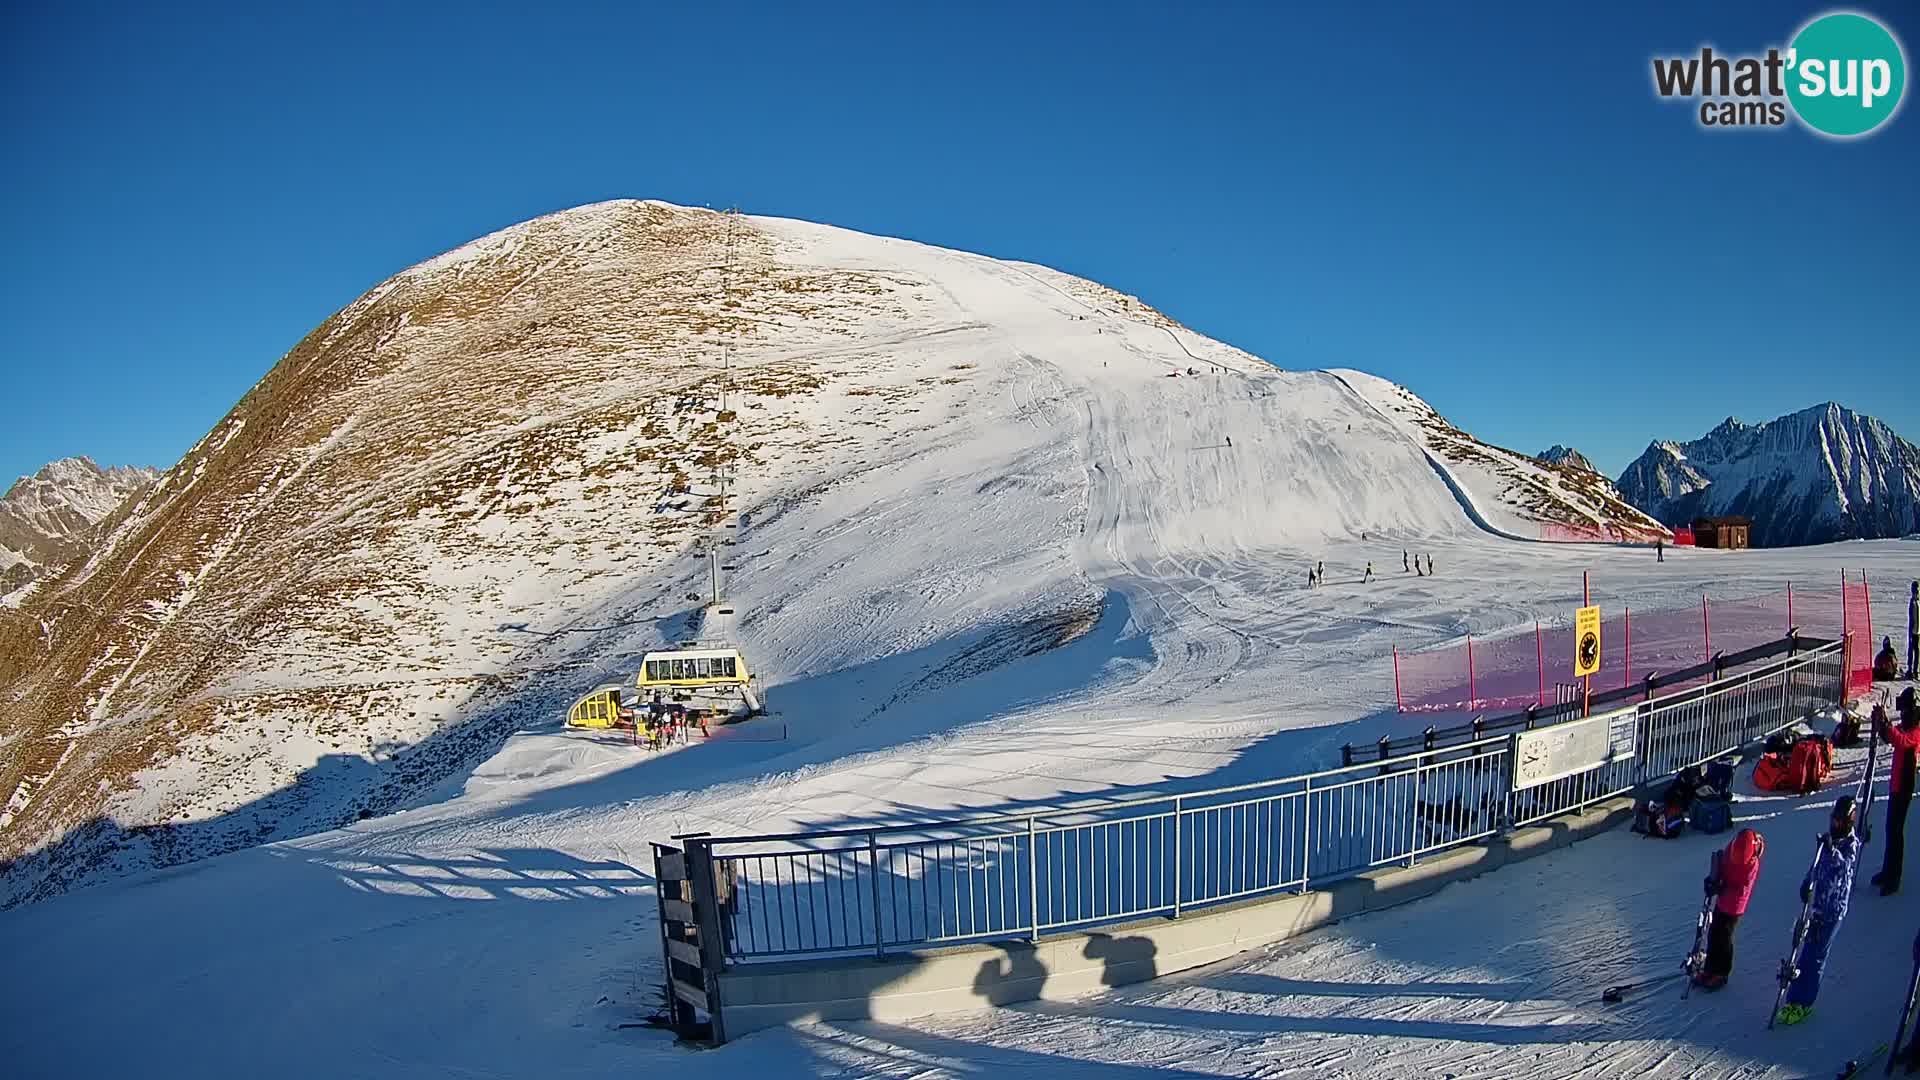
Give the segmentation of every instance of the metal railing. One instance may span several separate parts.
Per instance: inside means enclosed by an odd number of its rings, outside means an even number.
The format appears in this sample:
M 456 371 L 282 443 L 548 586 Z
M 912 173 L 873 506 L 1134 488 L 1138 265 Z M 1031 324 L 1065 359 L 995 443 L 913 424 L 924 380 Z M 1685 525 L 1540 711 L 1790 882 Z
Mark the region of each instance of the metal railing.
M 715 874 L 694 884 L 720 912 L 719 931 L 728 964 L 784 957 L 858 954 L 962 942 L 1021 939 L 1293 891 L 1475 841 L 1609 798 L 1782 729 L 1817 706 L 1838 701 L 1843 689 L 1843 646 L 1832 642 L 1756 671 L 1726 677 L 1670 697 L 1631 706 L 1636 735 L 1633 755 L 1519 792 L 1512 791 L 1512 735 L 1494 736 L 1396 758 L 1238 786 L 1094 805 L 900 825 L 752 836 L 683 838 L 713 862 Z

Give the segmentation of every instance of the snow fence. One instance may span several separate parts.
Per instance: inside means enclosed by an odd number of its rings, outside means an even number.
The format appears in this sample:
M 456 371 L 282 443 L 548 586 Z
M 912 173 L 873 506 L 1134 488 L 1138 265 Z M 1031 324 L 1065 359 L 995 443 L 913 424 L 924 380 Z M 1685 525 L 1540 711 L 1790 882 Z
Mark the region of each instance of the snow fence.
M 1602 617 L 1602 662 L 1592 684 L 1595 691 L 1623 688 L 1654 673 L 1690 668 L 1785 637 L 1796 628 L 1805 636 L 1838 639 L 1851 631 L 1856 643 L 1873 641 L 1866 580 L 1850 581 L 1818 588 L 1789 586 L 1780 592 L 1729 601 L 1702 595 L 1696 607 L 1638 613 L 1630 608 Z M 1574 629 L 1568 624 L 1536 624 L 1532 631 L 1489 638 L 1466 637 L 1441 646 L 1414 651 L 1393 650 L 1391 657 L 1397 709 L 1403 713 L 1477 713 L 1550 706 L 1562 698 L 1560 687 L 1573 685 Z M 1871 683 L 1871 649 L 1856 650 L 1849 674 L 1849 687 L 1857 695 Z

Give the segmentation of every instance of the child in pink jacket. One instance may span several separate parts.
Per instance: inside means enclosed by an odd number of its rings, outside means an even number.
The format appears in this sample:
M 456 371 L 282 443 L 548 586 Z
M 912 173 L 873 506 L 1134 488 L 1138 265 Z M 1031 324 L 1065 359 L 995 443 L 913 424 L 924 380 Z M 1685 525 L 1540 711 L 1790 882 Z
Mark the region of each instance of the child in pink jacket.
M 1720 855 L 1713 879 L 1709 884 L 1716 898 L 1708 936 L 1708 951 L 1704 969 L 1695 982 L 1706 990 L 1716 990 L 1724 986 L 1733 966 L 1733 935 L 1738 922 L 1745 912 L 1759 871 L 1764 850 L 1764 839 L 1754 829 L 1742 829 Z

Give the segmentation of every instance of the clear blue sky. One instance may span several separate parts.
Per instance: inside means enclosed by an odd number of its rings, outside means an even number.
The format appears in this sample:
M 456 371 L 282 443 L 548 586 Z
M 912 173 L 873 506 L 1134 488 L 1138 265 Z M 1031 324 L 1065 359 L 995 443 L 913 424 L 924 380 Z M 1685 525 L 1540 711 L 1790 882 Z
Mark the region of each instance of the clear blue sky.
M 106 463 L 172 464 L 305 331 L 392 272 L 499 227 L 566 206 L 628 195 L 794 216 L 1056 266 L 1138 294 L 1192 326 L 1289 367 L 1357 366 L 1406 383 L 1476 435 L 1529 452 L 1568 441 L 1616 472 L 1654 437 L 1695 437 L 1729 414 L 1756 420 L 1834 398 L 1920 436 L 1920 113 L 1911 101 L 1880 135 L 1846 144 L 1799 131 L 1710 133 L 1650 91 L 1650 56 L 1783 45 L 1819 5 L 1587 4 L 1579 21 L 1559 5 L 1346 5 L 1315 13 L 1274 6 L 961 4 L 613 6 L 536 14 L 508 5 L 314 5 L 311 12 L 10 4 L 0 13 L 5 259 L 0 264 L 1 478 L 80 452 Z M 1920 50 L 1920 19 L 1907 4 L 1868 4 L 1907 44 Z

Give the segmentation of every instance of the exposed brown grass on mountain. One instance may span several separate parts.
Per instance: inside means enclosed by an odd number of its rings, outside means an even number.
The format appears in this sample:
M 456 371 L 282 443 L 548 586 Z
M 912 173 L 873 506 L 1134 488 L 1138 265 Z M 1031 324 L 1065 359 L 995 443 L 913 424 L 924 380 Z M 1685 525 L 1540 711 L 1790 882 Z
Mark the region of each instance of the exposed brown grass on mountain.
M 323 751 L 366 753 L 368 741 L 420 742 L 448 725 L 472 724 L 480 705 L 448 690 L 484 679 L 491 695 L 519 685 L 552 661 L 522 638 L 461 622 L 460 614 L 525 608 L 514 589 L 527 577 L 560 591 L 619 566 L 638 573 L 681 550 L 724 509 L 708 479 L 765 461 L 773 442 L 802 451 L 811 434 L 782 402 L 829 387 L 840 368 L 791 358 L 793 341 L 815 338 L 828 353 L 868 314 L 901 315 L 919 283 L 870 272 L 789 265 L 746 218 L 640 202 L 585 208 L 515 227 L 393 277 L 307 333 L 161 481 L 122 513 L 96 555 L 46 583 L 21 611 L 0 611 L 0 861 L 46 848 L 104 814 L 121 816 L 66 860 L 98 859 L 139 829 L 207 810 L 221 799 L 163 795 L 127 804 L 142 772 L 177 761 L 240 768 L 210 749 L 244 725 L 271 722 Z M 778 337 L 789 353 L 763 362 L 755 346 Z

